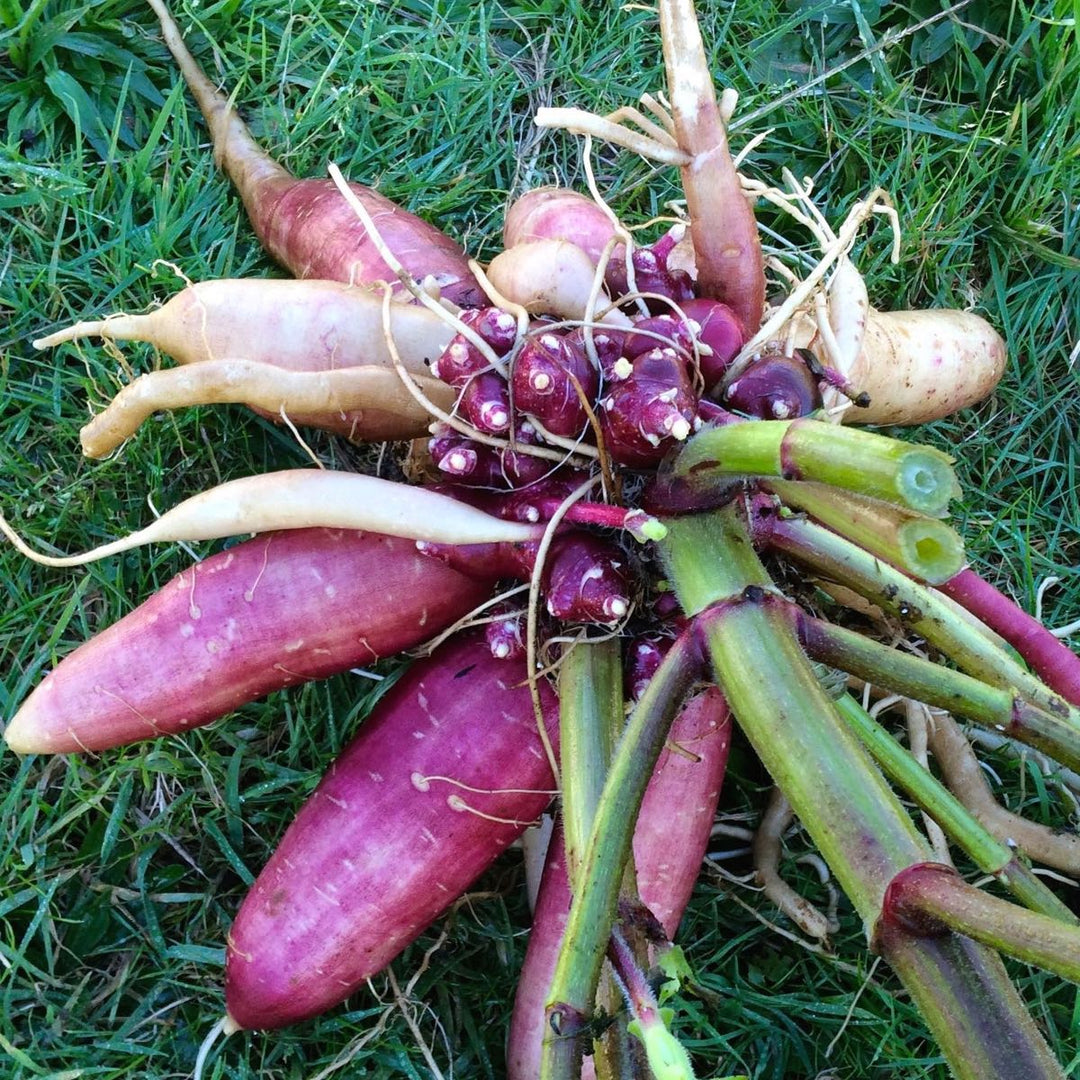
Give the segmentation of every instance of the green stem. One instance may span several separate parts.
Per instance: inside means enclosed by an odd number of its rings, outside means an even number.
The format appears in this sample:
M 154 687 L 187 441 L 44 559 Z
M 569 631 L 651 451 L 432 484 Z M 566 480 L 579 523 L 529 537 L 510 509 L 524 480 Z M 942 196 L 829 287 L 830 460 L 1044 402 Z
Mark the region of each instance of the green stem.
M 802 821 L 868 928 L 876 927 L 887 885 L 905 868 L 928 858 L 928 848 L 870 757 L 840 719 L 800 647 L 783 604 L 765 603 L 764 569 L 748 561 L 749 536 L 739 528 L 736 511 L 730 507 L 709 518 L 680 518 L 668 522 L 669 534 L 661 546 L 669 577 L 690 611 L 700 611 L 710 597 L 713 606 L 696 620 L 710 652 L 716 678 L 745 734 Z M 958 938 L 915 942 L 895 933 L 883 942 L 888 958 L 916 1000 L 957 1077 L 967 1080 L 1016 1075 L 1013 1064 L 1020 1060 L 1032 1078 L 1062 1077 L 997 956 Z M 694 565 L 693 556 L 712 570 L 712 582 L 699 564 L 688 578 L 680 580 L 680 569 Z M 994 1029 L 988 1040 L 982 1031 L 984 1026 Z
M 580 887 L 579 874 L 615 745 L 625 720 L 620 642 L 616 637 L 605 641 L 575 643 L 561 659 L 559 670 L 561 810 L 567 877 L 572 893 Z M 631 1075 L 631 1044 L 624 1019 L 607 1026 L 601 1038 L 593 1040 L 593 1064 L 598 1077 L 614 1080 Z M 606 979 L 598 988 L 598 1004 L 611 1013 L 617 1012 L 622 1003 L 618 989 Z M 632 860 L 628 860 L 620 896 L 636 898 L 636 881 L 633 873 Z
M 917 936 L 933 937 L 952 931 L 1067 979 L 1080 984 L 1080 928 L 1040 913 L 1027 910 L 988 894 L 964 881 L 953 867 L 937 863 L 925 863 L 907 868 L 891 883 L 886 896 L 882 918 L 883 925 L 899 926 L 904 932 Z
M 692 478 L 695 484 L 706 485 L 723 476 L 764 476 L 821 482 L 864 496 L 901 504 L 919 513 L 938 516 L 960 492 L 949 457 L 936 449 L 904 443 L 879 434 L 807 419 L 783 421 L 760 421 L 729 424 L 705 429 L 688 442 L 675 464 L 675 476 Z
M 964 559 L 963 541 L 955 531 L 943 522 L 878 499 L 870 499 L 821 484 L 770 479 L 762 486 L 777 496 L 785 506 L 805 512 L 821 524 L 921 581 L 938 586 L 954 577 L 962 568 Z
M 999 687 L 1011 688 L 1040 709 L 1060 718 L 1080 732 L 1080 712 L 1048 688 L 978 626 L 958 614 L 952 603 L 931 588 L 920 584 L 836 534 L 812 522 L 793 518 L 778 518 L 760 530 L 763 541 L 824 576 L 848 586 L 894 616 L 972 676 Z
M 1064 922 L 1076 924 L 1079 919 L 1031 870 L 1013 851 L 990 834 L 962 803 L 875 721 L 850 695 L 844 694 L 835 702 L 839 713 L 888 776 L 940 825 L 950 839 L 959 845 L 983 872 L 993 875 L 1027 907 Z
M 683 697 L 702 674 L 702 659 L 696 635 L 687 632 L 676 641 L 631 713 L 615 749 L 596 811 L 591 834 L 579 872 L 580 887 L 574 893 L 549 995 L 547 1014 L 554 1030 L 565 1032 L 568 1037 L 545 1039 L 541 1061 L 541 1080 L 577 1080 L 582 1051 L 579 1035 L 591 1012 L 603 961 L 615 915 L 624 869 L 630 856 L 634 826 L 646 786 Z
M 993 685 L 915 655 L 898 651 L 855 632 L 806 615 L 795 607 L 800 642 L 812 658 L 879 687 L 948 711 L 1037 748 L 1063 763 L 1074 767 L 1080 763 L 1080 729 L 1058 715 L 1040 708 L 1021 698 L 1010 688 Z
M 853 735 L 837 724 L 832 703 L 776 609 L 766 605 L 743 601 L 709 614 L 705 632 L 718 682 L 741 725 L 770 774 L 794 808 L 867 926 L 876 919 L 885 888 L 900 867 L 926 858 L 924 844 L 883 779 Z
M 604 641 L 574 644 L 562 658 L 559 669 L 561 804 L 568 879 L 574 889 L 615 743 L 624 721 L 621 654 L 618 638 Z

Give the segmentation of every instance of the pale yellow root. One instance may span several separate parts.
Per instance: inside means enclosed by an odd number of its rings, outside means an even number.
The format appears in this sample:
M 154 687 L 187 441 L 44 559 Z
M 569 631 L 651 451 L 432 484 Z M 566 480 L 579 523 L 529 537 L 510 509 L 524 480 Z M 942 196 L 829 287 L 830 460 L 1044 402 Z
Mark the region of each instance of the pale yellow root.
M 829 919 L 808 900 L 793 889 L 780 875 L 779 866 L 783 833 L 795 818 L 791 807 L 779 788 L 774 788 L 768 806 L 754 835 L 752 847 L 756 877 L 766 896 L 808 936 L 820 940 L 826 939 L 832 929 Z
M 377 410 L 378 431 L 365 431 L 362 417 L 356 424 L 355 438 L 400 439 L 422 434 L 430 418 L 427 411 L 407 392 L 394 368 L 371 365 L 313 372 L 288 371 L 274 365 L 239 359 L 222 359 L 148 373 L 123 388 L 107 407 L 81 430 L 80 436 L 84 454 L 95 459 L 105 456 L 136 431 L 143 421 L 156 411 L 203 404 L 241 403 L 272 413 L 307 419 L 320 414 L 335 415 L 364 410 Z M 446 409 L 453 406 L 454 390 L 440 381 L 429 377 L 414 376 L 428 397 Z
M 977 757 L 956 721 L 946 714 L 935 712 L 928 734 L 929 745 L 940 766 L 947 785 L 960 800 L 991 833 L 1004 843 L 1014 845 L 1034 860 L 1073 875 L 1080 875 L 1080 837 L 1075 833 L 1056 830 L 1028 820 L 1005 809 L 995 799 Z
M 563 129 L 580 135 L 589 135 L 623 147 L 650 159 L 666 164 L 681 166 L 690 163 L 690 155 L 676 146 L 670 138 L 661 139 L 626 127 L 621 121 L 626 118 L 616 113 L 618 119 L 614 121 L 580 109 L 543 107 L 538 109 L 534 117 L 534 122 L 538 127 Z
M 539 539 L 544 528 L 500 520 L 445 495 L 361 474 L 314 469 L 295 469 L 231 480 L 180 503 L 143 530 L 79 555 L 54 557 L 32 549 L 0 515 L 0 530 L 24 556 L 40 564 L 56 567 L 80 566 L 148 543 L 204 540 L 289 529 L 320 527 L 367 531 L 431 542 L 456 544 L 514 542 Z
M 854 391 L 867 394 L 871 402 L 867 408 L 849 408 L 842 417 L 845 423 L 913 425 L 944 417 L 980 401 L 994 389 L 1003 374 L 1006 360 L 1005 342 L 987 321 L 969 311 L 929 310 L 882 312 L 869 308 L 862 348 L 848 377 Z M 810 348 L 824 363 L 828 362 L 816 322 L 803 315 L 791 328 L 791 341 L 796 348 Z
M 375 291 L 328 280 L 252 279 L 214 279 L 192 284 L 169 297 L 162 306 L 138 315 L 115 315 L 99 320 L 80 322 L 34 341 L 36 348 L 46 348 L 85 337 L 148 342 L 180 363 L 195 363 L 235 357 L 271 363 L 288 370 L 311 370 L 368 365 L 393 366 L 383 345 L 381 295 Z M 418 305 L 398 303 L 393 308 L 393 332 L 400 356 L 409 370 L 422 375 L 452 338 L 455 330 L 436 314 Z

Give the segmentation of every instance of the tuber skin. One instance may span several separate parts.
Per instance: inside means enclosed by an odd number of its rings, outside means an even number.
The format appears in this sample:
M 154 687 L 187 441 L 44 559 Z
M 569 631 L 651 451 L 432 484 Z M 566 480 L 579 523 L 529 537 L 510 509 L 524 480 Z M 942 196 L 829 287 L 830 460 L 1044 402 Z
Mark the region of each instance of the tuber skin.
M 596 268 L 611 244 L 604 276 L 608 293 L 617 297 L 630 292 L 624 243 L 616 242 L 619 232 L 609 214 L 590 197 L 567 188 L 545 187 L 526 192 L 511 205 L 504 222 L 503 238 L 506 249 L 541 241 L 569 241 L 584 250 Z M 652 246 L 636 246 L 631 254 L 635 289 L 640 292 L 657 294 L 680 302 L 694 295 L 691 275 L 679 264 L 685 260 L 685 252 L 679 251 L 683 229 L 679 226 Z M 667 304 L 655 305 L 659 313 L 668 310 Z
M 94 336 L 113 341 L 136 341 L 149 343 L 182 365 L 236 356 L 296 371 L 321 371 L 361 365 L 394 366 L 383 329 L 383 300 L 381 292 L 327 280 L 221 279 L 190 284 L 160 307 L 141 315 L 119 315 L 95 321 L 81 322 L 35 341 L 35 348 L 53 347 L 63 342 Z M 410 373 L 423 374 L 454 337 L 454 329 L 436 314 L 418 305 L 392 304 L 389 326 L 402 364 Z
M 589 361 L 583 348 L 567 337 L 553 332 L 547 332 L 528 338 L 515 357 L 511 378 L 511 387 L 515 406 L 523 412 L 535 417 L 547 430 L 564 437 L 575 437 L 582 433 L 589 419 L 582 397 L 591 404 L 599 391 L 599 374 Z
M 694 324 L 695 334 L 700 344 L 706 347 L 699 356 L 699 365 L 706 393 L 710 392 L 720 383 L 732 361 L 745 341 L 745 337 L 738 320 L 731 308 L 719 301 L 696 298 L 684 301 L 679 305 L 682 311 Z
M 397 283 L 397 275 L 383 259 L 374 242 L 330 179 L 296 179 L 259 146 L 227 98 L 218 92 L 188 50 L 163 0 L 148 0 L 161 23 L 163 37 L 210 128 L 216 161 L 236 186 L 260 242 L 271 255 L 297 277 L 327 279 L 356 284 L 369 284 L 379 281 Z M 371 215 L 385 244 L 416 281 L 433 280 L 444 298 L 462 307 L 476 307 L 485 302 L 462 248 L 448 236 L 370 188 L 355 183 L 349 185 Z
M 556 187 L 541 187 L 526 192 L 514 201 L 506 213 L 503 225 L 503 244 L 506 249 L 540 240 L 570 241 L 587 253 L 594 266 L 598 265 L 608 244 L 616 237 L 616 228 L 611 218 L 593 199 L 572 189 Z M 620 244 L 611 252 L 611 262 L 617 262 L 625 259 L 625 247 Z
M 807 416 L 821 405 L 821 396 L 816 379 L 804 362 L 797 358 L 778 354 L 767 354 L 753 360 L 727 388 L 724 394 L 724 404 L 736 412 L 760 419 L 779 420 Z
M 765 284 L 761 246 L 753 210 L 743 193 L 741 183 L 729 150 L 724 118 L 718 104 L 694 10 L 692 0 L 674 0 L 660 5 L 660 22 L 669 99 L 677 144 L 688 158 L 681 171 L 697 271 L 697 294 L 729 305 L 747 338 L 757 330 L 764 310 Z
M 416 552 L 414 542 L 373 533 L 325 529 L 304 529 L 261 535 L 201 561 L 181 573 L 132 612 L 71 652 L 44 678 L 9 723 L 3 737 L 16 753 L 63 753 L 101 750 L 201 726 L 277 689 L 373 663 L 434 636 L 484 600 L 491 582 L 463 575 Z
M 520 608 L 515 608 L 508 602 L 503 602 L 491 609 L 491 621 L 485 627 L 484 634 L 487 645 L 494 657 L 501 660 L 525 660 L 527 656 L 527 612 Z
M 1004 341 L 987 321 L 971 312 L 944 310 L 921 310 L 882 312 L 871 308 L 867 315 L 862 349 L 846 379 L 850 392 L 870 399 L 864 407 L 848 407 L 841 417 L 845 423 L 888 425 L 910 425 L 930 422 L 976 404 L 991 393 L 1004 373 L 1007 352 Z M 809 348 L 824 367 L 830 361 L 818 338 L 815 324 L 808 318 L 795 322 L 791 339 L 796 348 Z
M 547 598 L 548 614 L 560 621 L 610 625 L 622 619 L 630 610 L 630 587 L 625 557 L 619 548 L 608 540 L 579 529 L 571 529 L 557 536 L 551 545 L 542 571 L 541 586 Z M 532 578 L 539 546 L 538 542 L 467 544 L 435 544 L 420 541 L 416 545 L 421 552 L 461 572 L 487 578 L 504 577 L 527 581 Z
M 431 365 L 431 373 L 451 386 L 461 390 L 472 377 L 486 371 L 490 366 L 489 361 L 472 342 L 460 333 L 456 333 Z M 469 309 L 462 313 L 460 318 L 462 322 L 478 334 L 482 341 L 491 347 L 496 356 L 501 358 L 511 350 L 517 339 L 517 320 L 510 314 L 498 308 Z
M 685 364 L 672 349 L 655 349 L 634 359 L 630 372 L 622 380 L 611 385 L 601 403 L 599 417 L 607 451 L 614 461 L 632 468 L 648 468 L 657 464 L 673 447 L 687 438 L 697 422 L 698 400 L 692 388 Z
M 472 633 L 447 643 L 415 665 L 388 692 L 297 815 L 243 903 L 229 934 L 225 980 L 228 1017 L 241 1028 L 278 1028 L 318 1014 L 340 1002 L 381 969 L 451 905 L 492 861 L 540 815 L 553 796 L 554 779 L 540 739 L 523 663 L 495 660 L 481 634 Z M 553 734 L 557 729 L 557 703 L 548 685 L 539 684 L 545 722 Z
M 509 430 L 511 417 L 509 391 L 505 378 L 493 371 L 485 371 L 472 377 L 466 384 L 458 399 L 458 408 L 461 415 L 479 432 L 491 435 L 501 435 Z
M 239 478 L 219 484 L 177 504 L 141 530 L 77 555 L 48 556 L 28 545 L 0 514 L 0 530 L 25 556 L 45 566 L 66 567 L 82 565 L 150 543 L 215 539 L 313 526 L 367 531 L 446 544 L 514 542 L 537 539 L 540 534 L 535 527 L 503 521 L 434 490 L 404 485 L 365 474 L 322 469 L 291 469 Z
M 93 335 L 110 341 L 145 341 L 183 365 L 217 365 L 217 369 L 197 370 L 190 375 L 154 372 L 120 392 L 126 402 L 145 393 L 165 398 L 156 408 L 215 401 L 245 401 L 260 414 L 280 421 L 279 411 L 262 400 L 270 391 L 268 383 L 258 395 L 244 397 L 229 388 L 242 382 L 245 373 L 238 361 L 279 367 L 290 373 L 335 371 L 369 367 L 372 394 L 364 406 L 286 409 L 292 423 L 324 429 L 351 439 L 377 440 L 410 437 L 423 431 L 427 418 L 396 375 L 383 326 L 383 298 L 376 292 L 332 281 L 225 279 L 191 284 L 160 307 L 142 315 L 123 315 L 75 324 L 33 342 L 41 349 Z M 429 397 L 442 407 L 453 401 L 427 378 L 429 366 L 451 342 L 455 331 L 436 314 L 420 306 L 395 303 L 390 307 L 390 329 L 401 365 L 419 381 Z M 104 456 L 135 429 L 129 422 L 118 436 L 97 434 L 114 426 L 116 413 L 107 409 L 89 436 L 88 456 Z M 202 386 L 201 395 L 184 391 L 186 383 Z M 287 391 L 283 389 L 281 403 L 286 405 Z
M 498 254 L 487 267 L 487 277 L 503 297 L 534 315 L 546 314 L 565 319 L 579 320 L 585 318 L 596 272 L 596 266 L 585 251 L 576 244 L 567 240 L 544 239 L 519 244 Z M 598 320 L 613 326 L 629 326 L 629 320 L 622 312 L 610 306 L 610 298 L 601 290 L 596 304 Z
M 370 365 L 311 372 L 286 371 L 274 365 L 234 359 L 207 361 L 192 366 L 158 370 L 139 377 L 121 389 L 108 406 L 80 430 L 80 441 L 86 457 L 103 458 L 134 433 L 156 411 L 202 404 L 243 403 L 268 419 L 315 427 L 355 440 L 383 441 L 417 437 L 428 428 L 431 413 L 415 399 L 394 369 Z M 454 405 L 454 392 L 441 381 L 420 375 L 412 378 L 428 400 L 445 409 Z
M 511 448 L 498 448 L 477 442 L 451 429 L 439 427 L 429 442 L 428 449 L 437 468 L 458 485 L 502 489 L 523 487 L 539 481 L 552 470 L 551 462 Z M 515 435 L 518 444 L 527 445 L 536 442 L 535 430 L 528 423 L 519 423 Z

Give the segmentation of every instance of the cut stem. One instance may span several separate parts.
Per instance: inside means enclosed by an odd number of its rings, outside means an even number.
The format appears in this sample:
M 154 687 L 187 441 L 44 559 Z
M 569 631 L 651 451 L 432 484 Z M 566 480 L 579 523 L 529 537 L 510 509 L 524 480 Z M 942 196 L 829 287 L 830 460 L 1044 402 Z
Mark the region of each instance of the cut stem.
M 886 888 L 900 871 L 927 858 L 928 849 L 885 780 L 839 716 L 802 651 L 781 605 L 762 602 L 768 593 L 759 583 L 766 571 L 749 566 L 750 537 L 738 527 L 737 510 L 731 506 L 715 515 L 672 519 L 662 548 L 669 577 L 690 612 L 715 604 L 696 621 L 708 647 L 717 681 L 755 750 L 788 799 L 869 930 L 877 925 Z M 914 940 L 900 933 L 877 942 L 917 1003 L 957 1078 L 983 1080 L 991 1076 L 1062 1077 L 1062 1072 L 1010 983 L 999 957 L 951 933 L 946 939 Z M 712 569 L 713 580 L 701 569 L 692 580 L 680 580 L 680 570 L 692 565 L 691 552 Z
M 960 490 L 948 456 L 934 448 L 915 446 L 878 434 L 802 418 L 788 421 L 761 421 L 727 424 L 705 429 L 689 441 L 675 463 L 674 475 L 692 479 L 697 487 L 724 476 L 762 476 L 822 482 L 859 495 L 899 504 L 922 515 L 941 515 Z
M 623 723 L 622 671 L 619 639 L 612 638 L 604 641 L 575 643 L 562 658 L 559 669 L 560 737 L 560 765 L 563 829 L 567 875 L 572 891 L 576 891 L 579 873 L 614 746 Z
M 653 1076 L 662 1080 L 694 1080 L 694 1072 L 686 1050 L 667 1027 L 668 1012 L 660 1008 L 655 995 L 621 931 L 617 926 L 612 932 L 608 948 L 608 956 L 632 1018 L 628 1030 L 642 1042 Z
M 769 479 L 762 486 L 778 497 L 785 506 L 802 511 L 821 524 L 921 581 L 938 586 L 958 573 L 963 564 L 964 550 L 963 541 L 956 532 L 942 521 L 909 511 L 892 503 L 863 497 L 822 484 Z

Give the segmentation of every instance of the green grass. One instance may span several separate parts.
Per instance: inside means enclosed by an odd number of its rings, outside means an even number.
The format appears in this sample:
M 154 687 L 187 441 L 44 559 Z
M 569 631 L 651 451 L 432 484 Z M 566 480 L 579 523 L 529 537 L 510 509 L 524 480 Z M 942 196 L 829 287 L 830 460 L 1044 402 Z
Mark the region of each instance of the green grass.
M 1011 350 L 1005 381 L 984 405 L 918 433 L 956 455 L 965 493 L 956 515 L 973 561 L 1031 609 L 1039 583 L 1058 576 L 1042 607 L 1051 626 L 1080 616 L 1078 469 L 1080 297 L 1080 136 L 1077 129 L 1080 43 L 1071 5 L 978 2 L 909 36 L 894 37 L 939 9 L 938 1 L 703 4 L 717 76 L 742 92 L 736 143 L 773 128 L 749 168 L 774 179 L 783 165 L 810 176 L 834 219 L 875 184 L 895 193 L 905 234 L 901 264 L 888 265 L 888 235 L 879 223 L 856 251 L 878 306 L 973 305 L 1003 330 Z M 65 551 L 81 550 L 146 523 L 150 512 L 222 479 L 307 461 L 288 434 L 238 408 L 203 408 L 153 420 L 111 460 L 90 464 L 79 458 L 78 426 L 128 375 L 159 363 L 148 348 L 130 347 L 122 359 L 93 343 L 38 355 L 28 342 L 41 331 L 95 313 L 142 310 L 179 286 L 165 259 L 194 279 L 280 274 L 257 248 L 236 197 L 214 168 L 201 121 L 177 80 L 148 9 L 132 0 L 49 3 L 0 1 L 0 228 L 0 508 L 22 530 Z M 206 731 L 86 758 L 3 760 L 0 839 L 0 1053 L 7 1076 L 168 1078 L 189 1075 L 198 1043 L 221 1009 L 222 944 L 240 899 L 296 808 L 369 707 L 373 684 L 349 675 L 271 696 Z M 507 197 L 542 182 L 582 183 L 579 145 L 567 135 L 535 132 L 528 119 L 538 104 L 570 104 L 608 110 L 662 86 L 655 17 L 638 6 L 544 2 L 219 0 L 176 7 L 197 55 L 236 96 L 255 132 L 296 174 L 322 174 L 329 160 L 455 234 L 481 259 L 494 254 Z M 743 1071 L 756 1078 L 943 1078 L 947 1071 L 892 976 L 873 963 L 848 908 L 831 956 L 795 947 L 734 902 L 739 897 L 766 920 L 778 917 L 758 895 L 706 873 L 681 932 L 701 987 L 682 999 L 681 1027 L 705 1077 Z M 419 1027 L 446 1076 L 501 1077 L 503 1034 L 528 928 L 519 865 L 510 856 L 476 887 L 411 992 Z M 180 549 L 144 550 L 73 572 L 43 570 L 0 547 L 0 700 L 6 718 L 58 657 L 135 605 L 188 561 Z M 370 1037 L 392 996 L 383 977 L 326 1017 L 271 1036 L 241 1035 L 216 1054 L 209 1076 L 310 1080 L 352 1055 L 340 1076 L 431 1076 L 400 1010 Z M 679 195 L 676 177 L 619 152 L 599 150 L 598 179 L 627 221 L 645 220 Z M 1026 999 L 1073 1076 L 1079 1074 L 1077 990 L 1027 970 L 1017 972 Z M 1064 827 L 1071 808 L 1028 767 L 995 760 L 1010 804 Z M 758 814 L 767 781 L 739 744 L 723 806 L 727 817 Z M 357 453 L 317 433 L 309 441 L 325 461 L 349 467 Z M 402 986 L 419 967 L 435 929 L 394 963 Z M 820 899 L 821 889 L 790 862 L 801 886 Z M 822 83 L 817 75 L 855 61 Z

